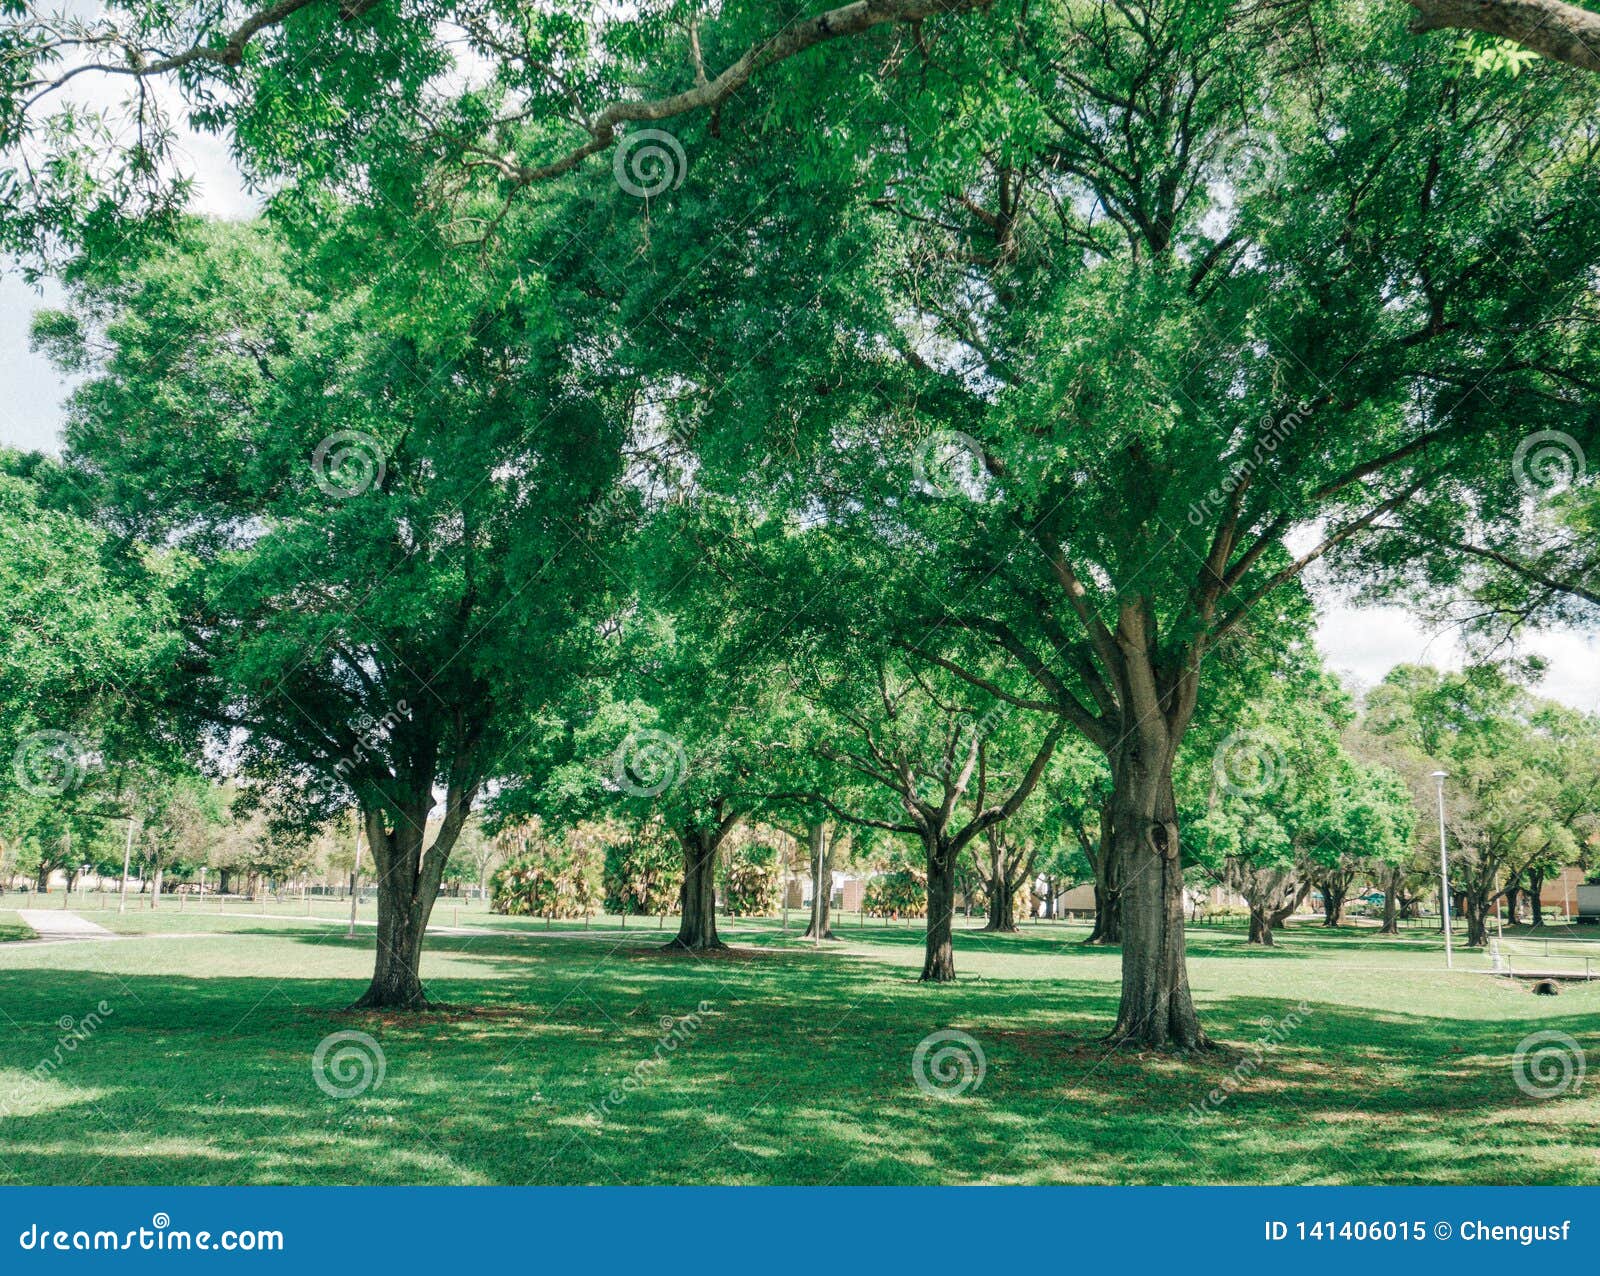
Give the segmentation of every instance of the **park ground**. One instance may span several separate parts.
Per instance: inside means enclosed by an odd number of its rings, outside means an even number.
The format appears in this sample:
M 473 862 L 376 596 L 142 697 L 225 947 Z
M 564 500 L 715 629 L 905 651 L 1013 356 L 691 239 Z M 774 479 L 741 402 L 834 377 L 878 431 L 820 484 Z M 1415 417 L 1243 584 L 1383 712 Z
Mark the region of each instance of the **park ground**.
M 1238 922 L 1193 928 L 1189 970 L 1204 1023 L 1223 1048 L 1187 1059 L 1107 1050 L 1098 1040 L 1116 1010 L 1118 955 L 1082 947 L 1083 927 L 1037 922 L 1010 936 L 960 931 L 956 985 L 919 986 L 920 932 L 913 924 L 840 924 L 841 941 L 818 949 L 776 921 L 725 921 L 734 952 L 712 959 L 660 953 L 656 922 L 544 923 L 440 905 L 423 970 L 432 996 L 450 1009 L 411 1016 L 345 1012 L 371 970 L 371 932 L 347 940 L 336 903 L 104 909 L 91 898 L 79 913 L 119 934 L 115 940 L 29 944 L 11 898 L 1 902 L 0 1034 L 0 1183 L 839 1183 L 1600 1183 L 1600 1093 L 1578 1080 L 1583 1055 L 1560 1054 L 1559 1092 L 1543 1099 L 1518 1083 L 1517 1048 L 1534 1032 L 1566 1033 L 1600 1066 L 1600 983 L 1570 983 L 1554 998 L 1488 974 L 1484 953 L 1459 954 L 1455 973 L 1444 971 L 1439 937 L 1419 927 L 1397 938 L 1297 922 L 1274 949 L 1250 949 Z M 936 1043 L 919 1087 L 912 1058 L 927 1035 L 950 1028 L 970 1035 L 982 1057 L 981 1081 L 955 1097 L 965 1044 Z M 381 1081 L 368 1046 L 333 1043 L 319 1082 L 312 1056 L 331 1033 L 367 1033 L 382 1056 Z M 1579 942 L 1557 937 L 1553 955 L 1571 965 Z M 1532 1090 L 1555 1088 L 1535 1063 Z

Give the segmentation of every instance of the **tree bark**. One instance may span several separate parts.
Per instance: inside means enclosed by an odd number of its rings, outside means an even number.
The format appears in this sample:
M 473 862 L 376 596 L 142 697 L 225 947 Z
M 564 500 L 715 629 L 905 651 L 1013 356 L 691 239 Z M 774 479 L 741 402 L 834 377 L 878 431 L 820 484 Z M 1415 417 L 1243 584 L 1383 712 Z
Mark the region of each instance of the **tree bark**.
M 1441 29 L 1472 30 L 1506 38 L 1544 56 L 1592 72 L 1600 71 L 1600 13 L 1560 0 L 1406 0 L 1416 12 L 1409 29 L 1418 33 Z
M 825 824 L 818 822 L 810 825 L 808 831 L 808 849 L 810 856 L 810 870 L 814 877 L 812 906 L 805 938 L 832 939 L 831 922 L 832 862 L 833 845 Z
M 1114 757 L 1111 820 L 1113 854 L 1121 877 L 1122 997 L 1111 1041 L 1157 1049 L 1201 1049 L 1211 1045 L 1198 1024 L 1187 977 L 1184 944 L 1184 898 L 1178 822 L 1172 779 L 1175 745 L 1158 713 L 1150 713 L 1125 736 Z
M 1395 874 L 1391 874 L 1385 885 L 1384 911 L 1383 919 L 1378 933 L 1386 935 L 1395 935 L 1399 934 L 1398 915 L 1398 902 Z
M 1529 871 L 1529 884 L 1527 891 L 1530 907 L 1530 918 L 1532 926 L 1536 928 L 1543 926 L 1542 892 L 1545 878 L 1544 872 Z
M 1101 811 L 1099 851 L 1090 857 L 1094 872 L 1095 920 L 1085 945 L 1114 946 L 1122 942 L 1120 868 L 1117 860 L 1111 807 L 1109 803 Z
M 430 785 L 387 810 L 363 807 L 368 842 L 376 868 L 378 903 L 374 976 L 365 993 L 353 1004 L 352 1009 L 418 1010 L 427 1008 L 426 990 L 420 975 L 420 961 L 429 917 L 438 895 L 446 863 L 468 813 L 476 787 L 451 785 L 447 793 L 445 813 L 432 845 L 426 845 L 426 823 L 434 804 Z
M 1274 942 L 1271 925 L 1265 907 L 1252 905 L 1250 912 L 1248 943 L 1266 946 L 1273 946 Z
M 1490 901 L 1476 894 L 1467 894 L 1465 898 L 1466 946 L 1474 947 L 1487 945 L 1487 927 L 1486 923 L 1490 905 Z
M 1330 929 L 1343 924 L 1345 907 L 1349 888 L 1349 882 L 1335 880 L 1331 876 L 1322 883 L 1324 918 L 1322 925 Z
M 925 839 L 927 870 L 927 927 L 925 939 L 925 961 L 920 978 L 921 982 L 949 982 L 955 979 L 952 933 L 956 889 L 956 853 L 947 840 L 938 834 Z
M 716 922 L 715 869 L 721 838 L 716 832 L 690 827 L 679 834 L 684 854 L 684 878 L 680 894 L 680 926 L 677 936 L 665 947 L 669 949 L 695 952 L 721 950 L 727 947 L 718 936 Z
M 1016 932 L 1018 928 L 1016 923 L 1014 902 L 1015 894 L 1009 882 L 1002 876 L 993 883 L 990 889 L 988 915 L 984 930 L 994 932 Z

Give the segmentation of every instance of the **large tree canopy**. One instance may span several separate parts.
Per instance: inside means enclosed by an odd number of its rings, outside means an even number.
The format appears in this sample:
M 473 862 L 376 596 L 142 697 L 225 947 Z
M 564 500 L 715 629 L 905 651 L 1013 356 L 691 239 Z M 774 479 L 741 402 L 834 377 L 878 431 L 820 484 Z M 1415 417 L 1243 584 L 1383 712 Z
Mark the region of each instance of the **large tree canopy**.
M 611 596 L 590 549 L 626 521 L 627 505 L 609 499 L 629 418 L 613 377 L 573 378 L 574 346 L 595 336 L 572 305 L 555 321 L 541 288 L 511 301 L 386 279 L 332 293 L 314 281 L 315 258 L 261 226 L 186 228 L 180 242 L 131 274 L 85 275 L 70 313 L 43 316 L 37 330 L 65 365 L 92 374 L 72 398 L 67 457 L 94 486 L 106 523 L 168 560 L 184 642 L 169 710 L 251 777 L 282 819 L 306 828 L 358 803 L 380 876 L 379 952 L 368 1004 L 414 1005 L 424 997 L 418 966 L 422 937 L 450 850 L 474 802 L 591 657 L 595 627 Z M 429 815 L 442 800 L 442 818 L 430 832 Z

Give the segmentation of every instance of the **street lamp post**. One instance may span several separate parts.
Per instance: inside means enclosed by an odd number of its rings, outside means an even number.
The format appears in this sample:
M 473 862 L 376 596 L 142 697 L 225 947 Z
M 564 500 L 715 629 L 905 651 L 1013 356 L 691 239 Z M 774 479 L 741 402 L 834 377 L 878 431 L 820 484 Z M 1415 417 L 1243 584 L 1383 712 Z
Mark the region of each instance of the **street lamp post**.
M 1442 770 L 1431 773 L 1437 784 L 1439 827 L 1441 898 L 1441 911 L 1447 968 L 1453 968 L 1453 952 L 1452 945 L 1444 800 L 1444 782 L 1448 774 Z

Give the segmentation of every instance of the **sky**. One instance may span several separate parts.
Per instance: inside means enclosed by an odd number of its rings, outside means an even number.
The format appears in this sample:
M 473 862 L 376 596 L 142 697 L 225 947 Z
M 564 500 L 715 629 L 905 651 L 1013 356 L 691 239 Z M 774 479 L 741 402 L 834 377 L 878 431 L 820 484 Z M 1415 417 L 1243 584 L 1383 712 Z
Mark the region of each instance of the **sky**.
M 8 272 L 0 280 L 0 447 L 55 450 L 59 442 L 63 399 L 69 387 L 43 356 L 29 350 L 28 329 L 34 310 L 61 303 L 61 293 L 47 282 L 39 291 Z M 1313 580 L 1322 615 L 1316 641 L 1330 667 L 1357 689 L 1374 685 L 1396 664 L 1409 662 L 1459 668 L 1465 654 L 1451 632 L 1432 629 L 1401 607 L 1354 607 Z M 1557 631 L 1534 634 L 1524 641 L 1522 652 L 1543 656 L 1550 666 L 1539 692 L 1577 708 L 1600 713 L 1600 629 L 1583 632 Z M 243 187 L 223 140 L 183 132 L 180 146 L 197 184 L 193 207 L 209 216 L 246 217 L 259 206 Z

